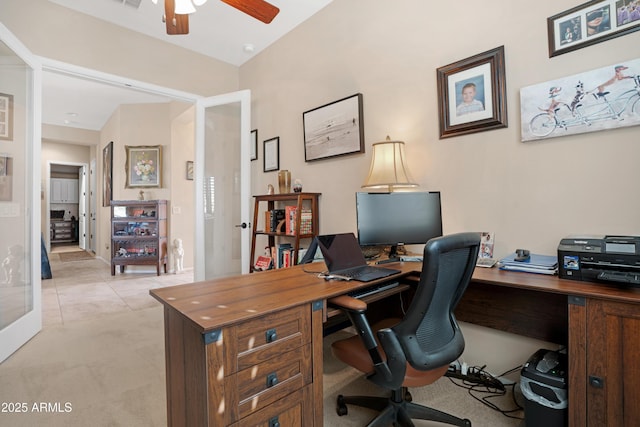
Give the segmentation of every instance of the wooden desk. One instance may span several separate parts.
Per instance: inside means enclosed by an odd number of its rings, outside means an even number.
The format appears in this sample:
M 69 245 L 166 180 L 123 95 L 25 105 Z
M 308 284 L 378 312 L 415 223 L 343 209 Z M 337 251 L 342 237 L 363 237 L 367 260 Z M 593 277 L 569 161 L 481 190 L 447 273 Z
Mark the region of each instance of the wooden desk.
M 169 426 L 243 426 L 248 425 L 323 426 L 322 392 L 322 333 L 326 299 L 372 284 L 326 281 L 303 271 L 319 269 L 314 264 L 153 290 L 149 292 L 164 305 L 168 422 Z M 564 280 L 547 276 L 476 268 L 472 283 L 456 311 L 458 319 L 569 345 L 569 426 L 630 426 L 640 418 L 639 407 L 633 403 L 640 391 L 640 291 Z M 420 263 L 388 264 L 403 271 L 393 279 L 412 281 L 422 268 Z

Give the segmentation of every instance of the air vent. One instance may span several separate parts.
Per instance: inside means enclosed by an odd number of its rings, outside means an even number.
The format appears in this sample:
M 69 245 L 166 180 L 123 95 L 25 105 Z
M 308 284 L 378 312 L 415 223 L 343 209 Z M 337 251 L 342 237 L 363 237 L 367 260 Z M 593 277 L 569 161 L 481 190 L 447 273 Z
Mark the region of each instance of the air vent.
M 124 5 L 136 8 L 136 9 L 140 7 L 141 1 L 142 0 L 113 0 Z

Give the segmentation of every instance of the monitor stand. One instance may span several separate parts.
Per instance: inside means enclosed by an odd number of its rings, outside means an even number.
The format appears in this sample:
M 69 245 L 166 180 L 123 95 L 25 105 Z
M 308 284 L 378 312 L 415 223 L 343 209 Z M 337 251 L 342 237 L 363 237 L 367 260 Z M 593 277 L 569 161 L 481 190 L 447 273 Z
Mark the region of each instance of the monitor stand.
M 401 261 L 400 257 L 398 254 L 397 249 L 397 245 L 392 245 L 389 254 L 388 259 L 381 260 L 376 263 L 377 264 L 383 264 L 397 262 Z

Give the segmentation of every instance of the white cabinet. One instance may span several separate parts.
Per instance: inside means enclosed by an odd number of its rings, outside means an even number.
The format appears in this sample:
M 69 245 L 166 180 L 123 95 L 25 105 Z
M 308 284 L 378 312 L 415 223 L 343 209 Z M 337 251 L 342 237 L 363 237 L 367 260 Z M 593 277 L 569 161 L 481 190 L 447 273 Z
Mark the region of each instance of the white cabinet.
M 77 179 L 55 178 L 51 178 L 50 203 L 79 203 L 79 183 Z

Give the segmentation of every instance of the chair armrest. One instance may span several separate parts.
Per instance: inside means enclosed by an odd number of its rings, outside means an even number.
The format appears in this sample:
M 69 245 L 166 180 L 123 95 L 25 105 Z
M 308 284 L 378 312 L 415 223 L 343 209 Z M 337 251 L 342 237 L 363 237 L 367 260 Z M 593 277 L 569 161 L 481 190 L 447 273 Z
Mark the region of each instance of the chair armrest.
M 351 297 L 347 295 L 341 295 L 327 300 L 327 304 L 335 308 L 338 308 L 350 311 L 360 312 L 364 312 L 367 308 L 367 304 L 363 301 L 359 299 Z

